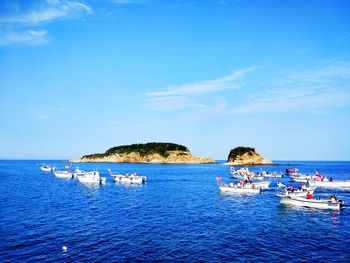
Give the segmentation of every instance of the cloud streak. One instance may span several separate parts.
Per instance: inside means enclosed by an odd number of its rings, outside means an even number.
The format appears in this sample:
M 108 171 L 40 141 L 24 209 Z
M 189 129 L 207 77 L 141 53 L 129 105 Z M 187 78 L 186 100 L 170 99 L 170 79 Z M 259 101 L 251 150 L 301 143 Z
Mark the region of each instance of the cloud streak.
M 302 111 L 325 110 L 342 107 L 350 105 L 350 63 L 346 61 L 340 61 L 331 63 L 319 68 L 285 76 L 276 81 L 273 89 L 266 90 L 247 103 L 230 109 L 230 114 L 257 113 L 261 113 L 265 112 L 274 113 L 292 111 Z
M 1 37 L 0 38 L 0 46 L 4 46 L 14 44 L 20 44 L 24 43 L 30 45 L 42 45 L 47 43 L 48 41 L 47 37 L 48 33 L 46 30 L 27 30 L 29 31 L 19 32 L 12 32 L 5 34 Z
M 155 110 L 166 111 L 173 111 L 190 108 L 203 108 L 202 102 L 208 99 L 204 96 L 210 93 L 218 94 L 224 91 L 238 89 L 240 88 L 240 79 L 248 73 L 255 70 L 255 67 L 249 67 L 232 72 L 231 74 L 220 78 L 205 81 L 201 81 L 175 86 L 171 86 L 160 90 L 149 92 L 147 94 L 147 105 Z
M 350 62 L 345 61 L 339 62 L 339 61 L 313 69 L 297 73 L 284 75 L 276 79 L 270 78 L 260 79 L 256 79 L 254 75 L 243 86 L 241 78 L 255 69 L 254 67 L 238 70 L 227 76 L 212 80 L 192 83 L 176 86 L 169 87 L 161 90 L 147 93 L 149 105 L 153 110 L 173 112 L 178 114 L 177 118 L 186 121 L 197 121 L 210 118 L 237 116 L 243 116 L 249 114 L 276 114 L 289 112 L 308 113 L 326 113 L 334 109 L 350 106 Z M 239 100 L 232 96 L 233 93 L 226 92 L 232 90 L 234 91 L 241 88 Z
M 21 8 L 16 8 L 14 14 L 5 14 L 0 16 L 0 31 L 2 36 L 0 39 L 0 45 L 3 46 L 14 44 L 21 44 L 36 45 L 48 43 L 48 31 L 38 27 L 42 27 L 45 23 L 53 22 L 64 19 L 78 19 L 94 12 L 92 8 L 86 4 L 76 0 L 46 0 L 48 1 L 43 1 L 24 12 L 18 11 Z

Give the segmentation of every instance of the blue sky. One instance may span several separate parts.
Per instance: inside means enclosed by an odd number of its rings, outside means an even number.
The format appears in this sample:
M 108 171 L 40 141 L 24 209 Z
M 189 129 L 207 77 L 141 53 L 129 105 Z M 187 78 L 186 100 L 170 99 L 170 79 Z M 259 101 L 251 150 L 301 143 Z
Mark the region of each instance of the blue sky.
M 87 153 L 103 152 L 112 146 L 155 141 L 174 142 L 188 146 L 192 153 L 225 160 L 230 149 L 237 146 L 252 146 L 267 158 L 274 160 L 350 160 L 350 13 L 350 1 L 296 1 L 210 0 L 206 1 L 114 0 L 68 0 L 16 1 L 2 0 L 0 7 L 0 158 L 48 159 L 53 158 L 77 158 Z

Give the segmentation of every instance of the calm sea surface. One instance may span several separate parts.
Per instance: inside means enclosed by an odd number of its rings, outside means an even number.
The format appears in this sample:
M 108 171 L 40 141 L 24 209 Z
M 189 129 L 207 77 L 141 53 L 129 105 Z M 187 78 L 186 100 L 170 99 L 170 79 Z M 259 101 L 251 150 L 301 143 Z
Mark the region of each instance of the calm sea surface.
M 42 261 L 65 262 L 132 262 L 137 261 L 180 262 L 350 262 L 350 208 L 339 211 L 326 211 L 302 208 L 294 208 L 280 205 L 274 189 L 263 192 L 259 195 L 248 196 L 236 195 L 221 195 L 215 184 L 215 176 L 221 176 L 229 183 L 229 167 L 219 164 L 205 165 L 85 164 L 76 164 L 82 169 L 89 170 L 98 169 L 102 176 L 107 176 L 107 184 L 91 189 L 74 180 L 56 179 L 52 173 L 41 172 L 40 167 L 44 161 L 35 161 L 0 161 L 0 262 L 31 262 Z M 322 174 L 338 179 L 346 179 L 350 177 L 350 162 L 311 162 L 288 161 L 278 162 L 281 166 L 261 166 L 263 170 L 281 172 L 288 168 L 297 167 L 303 173 L 313 173 L 317 170 Z M 145 185 L 135 186 L 114 183 L 108 175 L 108 168 L 112 168 L 116 172 L 136 172 L 149 178 Z M 314 195 L 326 197 L 333 193 L 350 205 L 350 191 L 317 190 Z M 62 169 L 66 163 L 62 161 L 45 161 L 49 165 Z M 284 177 L 281 182 L 289 184 L 289 177 Z M 272 187 L 276 186 L 278 179 L 272 179 Z M 62 246 L 68 246 L 68 252 L 62 252 Z M 252 170 L 260 171 L 260 167 L 253 167 Z M 294 166 L 284 166 L 290 162 Z

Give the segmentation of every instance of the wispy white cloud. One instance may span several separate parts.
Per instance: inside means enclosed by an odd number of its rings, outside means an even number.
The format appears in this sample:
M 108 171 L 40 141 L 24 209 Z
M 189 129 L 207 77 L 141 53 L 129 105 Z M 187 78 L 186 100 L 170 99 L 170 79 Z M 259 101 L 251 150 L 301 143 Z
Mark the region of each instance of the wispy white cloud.
M 273 113 L 291 111 L 320 111 L 324 112 L 329 109 L 350 106 L 350 63 L 346 61 L 341 61 L 328 64 L 312 70 L 308 70 L 303 72 L 285 76 L 275 81 L 273 89 L 269 89 L 258 95 L 249 102 L 239 106 L 229 109 L 230 114 L 256 113 L 269 112 Z
M 338 62 L 331 63 L 317 69 L 309 70 L 287 76 L 277 82 L 277 84 L 282 85 L 286 85 L 286 86 L 294 84 L 302 85 L 311 83 L 313 85 L 318 85 L 322 84 L 327 85 L 332 82 L 336 81 L 337 82 L 341 81 L 345 79 L 349 79 L 350 75 L 350 62 L 346 61 L 336 61 Z
M 41 28 L 47 23 L 57 21 L 63 19 L 78 19 L 94 12 L 92 8 L 88 5 L 80 1 L 74 0 L 47 0 L 45 1 L 36 2 L 29 10 L 22 11 L 19 5 L 15 8 L 13 13 L 5 13 L 0 15 L 0 30 L 1 34 L 0 45 L 4 46 L 14 44 L 26 44 L 33 45 L 44 44 L 48 42 L 47 35 L 48 37 L 48 31 Z
M 149 92 L 147 94 L 147 106 L 151 107 L 152 109 L 164 111 L 164 110 L 169 111 L 183 110 L 189 108 L 198 108 L 205 107 L 202 102 L 208 100 L 208 97 L 204 97 L 209 93 L 213 93 L 218 94 L 223 91 L 227 90 L 240 89 L 240 79 L 246 74 L 256 69 L 253 67 L 249 67 L 232 72 L 230 75 L 212 80 L 201 81 L 175 86 L 171 86 L 160 90 Z
M 37 10 L 32 10 L 22 14 L 18 14 L 4 15 L 0 17 L 0 22 L 6 24 L 33 24 L 44 23 L 56 20 L 62 18 L 67 18 L 78 17 L 83 15 L 92 13 L 92 8 L 86 4 L 78 1 L 54 0 L 47 1 L 39 6 Z
M 24 43 L 30 45 L 39 45 L 46 44 L 48 41 L 47 37 L 48 33 L 46 30 L 27 30 L 29 31 L 17 32 L 11 32 L 4 34 L 3 33 L 0 37 L 0 46 L 4 46 L 14 44 L 20 44 Z
M 255 67 L 251 67 L 242 69 L 235 71 L 229 75 L 221 78 L 211 80 L 194 82 L 192 83 L 176 86 L 171 86 L 162 90 L 147 93 L 150 96 L 158 97 L 161 96 L 175 96 L 192 95 L 205 94 L 203 93 L 215 92 L 230 89 L 238 89 L 240 86 L 237 80 L 245 74 L 255 69 Z
M 30 112 L 30 117 L 37 120 L 47 120 L 53 118 L 59 113 L 64 111 L 64 109 L 59 107 L 44 107 L 42 108 L 38 108 L 32 109 L 28 112 Z
M 343 107 L 350 104 L 350 93 L 345 90 L 334 91 L 332 90 L 323 90 L 313 89 L 305 91 L 303 88 L 299 88 L 292 91 L 284 89 L 279 90 L 272 96 L 262 96 L 246 104 L 227 110 L 227 113 L 232 114 L 257 113 L 274 113 L 290 111 L 298 112 L 323 109 L 323 110 L 332 108 Z
M 240 78 L 249 72 L 253 71 L 255 67 L 239 70 L 225 77 L 217 79 L 172 87 L 148 93 L 148 104 L 153 109 L 161 111 L 171 111 L 177 114 L 176 118 L 185 121 L 194 121 L 211 118 L 234 116 L 249 114 L 275 114 L 288 112 L 325 114 L 336 108 L 350 107 L 350 62 L 338 62 L 330 63 L 321 67 L 298 73 L 290 74 L 286 74 L 275 79 L 270 78 L 256 80 L 254 75 L 246 82 L 242 82 Z M 232 93 L 227 93 L 228 90 L 233 90 L 241 88 L 239 100 L 236 100 Z M 214 94 L 222 94 L 219 96 L 214 96 Z

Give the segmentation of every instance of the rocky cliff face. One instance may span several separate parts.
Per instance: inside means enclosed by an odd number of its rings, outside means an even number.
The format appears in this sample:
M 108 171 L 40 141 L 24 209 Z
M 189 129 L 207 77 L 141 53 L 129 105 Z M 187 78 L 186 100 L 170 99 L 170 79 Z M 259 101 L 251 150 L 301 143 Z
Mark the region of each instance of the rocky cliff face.
M 230 151 L 227 162 L 230 164 L 235 165 L 261 165 L 272 164 L 272 161 L 264 158 L 257 152 L 256 152 L 255 148 L 245 147 L 236 147 Z
M 137 152 L 125 153 L 116 153 L 106 156 L 85 156 L 78 160 L 70 160 L 73 162 L 101 162 L 122 163 L 163 163 L 174 164 L 179 163 L 177 164 L 186 163 L 214 163 L 214 160 L 208 157 L 201 157 L 193 156 L 190 152 L 186 151 L 167 151 L 166 156 L 155 153 L 145 155 L 141 155 Z

